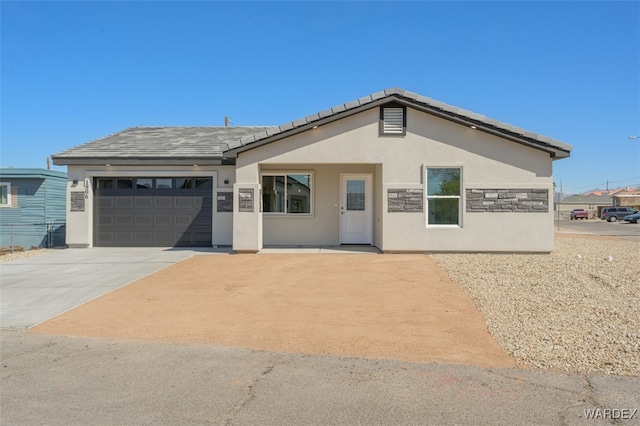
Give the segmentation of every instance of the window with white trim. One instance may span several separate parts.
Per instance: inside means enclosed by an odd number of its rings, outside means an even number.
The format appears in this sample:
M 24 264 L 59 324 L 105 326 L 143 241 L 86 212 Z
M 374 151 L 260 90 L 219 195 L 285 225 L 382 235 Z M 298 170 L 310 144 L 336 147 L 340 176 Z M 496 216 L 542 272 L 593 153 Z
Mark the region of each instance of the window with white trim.
M 380 118 L 379 131 L 380 135 L 401 136 L 406 135 L 406 107 L 399 104 L 388 104 L 380 107 Z
M 11 207 L 11 184 L 9 183 L 0 183 L 0 207 Z
M 440 168 L 427 168 L 426 173 L 427 193 L 426 197 L 427 211 L 427 225 L 455 225 L 460 226 L 461 208 L 461 168 L 447 167 Z
M 311 188 L 312 180 L 312 173 L 269 173 L 262 175 L 262 194 L 263 212 L 269 214 L 303 214 L 310 215 L 312 206 L 312 192 Z

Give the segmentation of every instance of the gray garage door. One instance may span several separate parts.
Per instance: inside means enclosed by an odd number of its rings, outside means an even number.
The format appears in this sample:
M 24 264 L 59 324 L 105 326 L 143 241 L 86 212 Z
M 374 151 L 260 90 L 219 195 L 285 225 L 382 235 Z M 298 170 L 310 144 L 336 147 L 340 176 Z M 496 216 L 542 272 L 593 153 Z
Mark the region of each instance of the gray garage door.
M 103 247 L 122 246 L 136 247 L 153 246 L 161 247 L 178 246 L 211 246 L 212 218 L 212 178 L 155 177 L 115 178 L 96 178 L 94 182 L 94 245 Z

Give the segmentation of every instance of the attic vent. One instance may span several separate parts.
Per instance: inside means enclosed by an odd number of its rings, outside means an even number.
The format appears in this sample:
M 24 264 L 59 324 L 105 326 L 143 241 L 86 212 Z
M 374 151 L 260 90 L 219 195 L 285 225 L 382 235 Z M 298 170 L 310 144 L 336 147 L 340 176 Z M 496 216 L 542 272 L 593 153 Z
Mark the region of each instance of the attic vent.
M 406 131 L 405 108 L 401 106 L 397 107 L 381 107 L 381 113 L 380 134 L 391 135 L 404 135 Z

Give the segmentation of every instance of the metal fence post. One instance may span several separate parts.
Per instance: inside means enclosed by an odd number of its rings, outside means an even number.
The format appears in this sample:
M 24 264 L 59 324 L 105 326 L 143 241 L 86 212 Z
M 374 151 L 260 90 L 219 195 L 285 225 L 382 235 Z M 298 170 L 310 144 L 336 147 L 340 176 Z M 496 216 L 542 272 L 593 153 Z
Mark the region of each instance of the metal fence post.
M 14 224 L 11 224 L 11 253 L 14 253 Z

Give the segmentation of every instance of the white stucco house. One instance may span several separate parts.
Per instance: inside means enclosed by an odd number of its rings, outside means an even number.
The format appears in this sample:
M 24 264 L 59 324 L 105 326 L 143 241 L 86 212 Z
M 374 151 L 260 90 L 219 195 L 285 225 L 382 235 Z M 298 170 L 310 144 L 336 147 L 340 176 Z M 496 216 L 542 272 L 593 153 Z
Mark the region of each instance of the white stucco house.
M 423 251 L 470 251 L 547 252 L 553 250 L 552 161 L 569 157 L 572 146 L 399 88 L 381 91 L 278 127 L 140 127 L 130 128 L 54 155 L 54 165 L 68 165 L 67 244 L 74 247 L 115 246 L 228 246 L 239 252 L 255 252 L 267 246 L 299 246 L 372 245 L 384 252 Z

